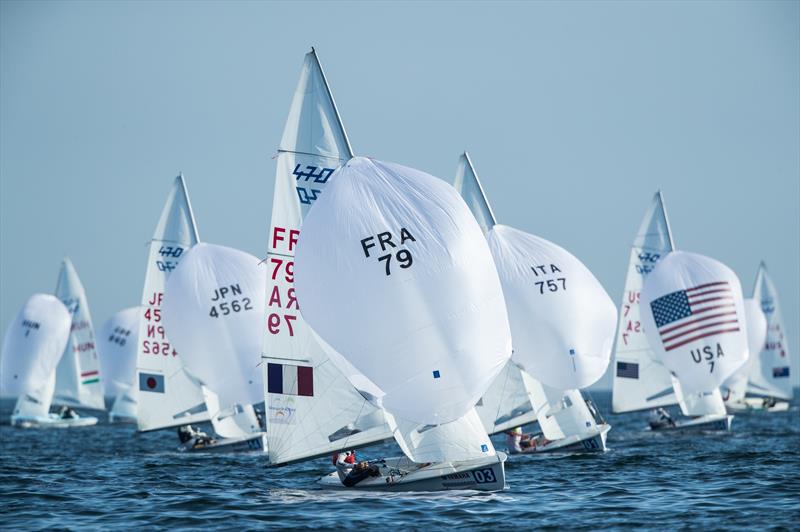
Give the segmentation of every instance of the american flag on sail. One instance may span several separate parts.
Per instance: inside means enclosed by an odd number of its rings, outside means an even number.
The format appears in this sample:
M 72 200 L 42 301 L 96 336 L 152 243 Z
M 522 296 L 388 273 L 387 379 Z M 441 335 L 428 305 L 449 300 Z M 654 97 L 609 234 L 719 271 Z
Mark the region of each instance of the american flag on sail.
M 739 331 L 739 325 L 731 287 L 727 280 L 699 285 L 695 287 L 670 293 L 651 302 L 650 306 L 665 350 L 670 351 L 689 343 L 713 335 Z

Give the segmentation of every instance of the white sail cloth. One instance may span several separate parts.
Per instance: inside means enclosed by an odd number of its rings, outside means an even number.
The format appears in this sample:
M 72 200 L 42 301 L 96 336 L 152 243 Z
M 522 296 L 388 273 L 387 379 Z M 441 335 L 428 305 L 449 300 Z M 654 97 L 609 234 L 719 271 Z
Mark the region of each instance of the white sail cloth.
M 502 225 L 495 225 L 487 236 L 501 282 L 508 311 L 514 345 L 513 360 L 532 376 L 547 386 L 563 390 L 587 387 L 602 377 L 609 363 L 617 316 L 615 305 L 600 283 L 583 263 L 559 246 L 542 238 Z
M 105 411 L 103 384 L 106 377 L 101 375 L 100 360 L 98 356 L 94 329 L 84 288 L 70 259 L 64 258 L 59 274 L 55 295 L 61 300 L 71 313 L 72 322 L 69 340 L 56 371 L 56 383 L 54 395 L 54 403 Z
M 186 371 L 181 357 L 169 338 L 162 320 L 163 297 L 166 280 L 188 250 L 199 241 L 194 218 L 184 180 L 181 174 L 175 180 L 162 212 L 149 247 L 147 267 L 140 309 L 141 313 L 137 340 L 138 404 L 137 424 L 140 431 L 154 430 L 207 420 L 209 416 L 199 381 Z
M 749 376 L 753 366 L 759 362 L 759 355 L 765 344 L 767 333 L 767 319 L 758 302 L 750 297 L 744 300 L 744 311 L 747 333 L 747 339 L 749 354 L 748 361 L 744 364 L 730 377 L 723 384 L 725 402 L 740 402 L 745 398 Z
M 773 397 L 790 400 L 793 396 L 793 391 L 791 374 L 792 366 L 787 337 L 785 331 L 777 289 L 767 271 L 766 267 L 762 261 L 757 276 L 753 294 L 753 298 L 759 302 L 768 322 L 768 331 L 766 340 L 759 354 L 758 359 L 751 367 L 748 391 L 758 395 Z
M 394 415 L 417 423 L 437 425 L 465 416 L 483 394 L 511 355 L 510 333 L 499 279 L 484 236 L 470 211 L 452 187 L 428 174 L 398 165 L 354 157 L 334 174 L 325 192 L 306 217 L 297 248 L 295 274 L 298 301 L 304 317 L 314 330 L 384 392 L 383 407 Z
M 263 381 L 260 367 L 264 325 L 263 320 L 265 305 L 263 295 L 266 289 L 265 268 L 259 267 L 259 259 L 249 254 L 232 248 L 204 243 L 198 243 L 185 253 L 180 263 L 167 279 L 163 307 L 163 319 L 170 338 L 182 356 L 183 362 L 192 374 L 217 394 L 222 409 L 237 404 L 253 404 L 263 401 Z
M 52 295 L 34 294 L 25 303 L 7 330 L 4 338 L 0 368 L 0 396 L 7 398 L 16 397 L 35 392 L 47 384 L 50 397 L 46 397 L 48 409 L 55 381 L 55 370 L 67 344 L 72 321 L 70 313 L 64 304 Z
M 619 322 L 614 353 L 614 367 L 612 397 L 612 410 L 617 413 L 647 409 L 675 404 L 678 400 L 672 385 L 671 375 L 648 342 L 642 323 L 640 298 L 641 288 L 646 277 L 653 269 L 656 263 L 673 250 L 673 241 L 662 193 L 657 192 L 642 221 L 632 244 L 623 295 L 619 310 Z
M 644 329 L 650 343 L 666 366 L 680 381 L 684 393 L 711 392 L 720 385 L 748 359 L 748 351 L 743 299 L 739 279 L 731 269 L 716 260 L 697 254 L 675 251 L 660 260 L 645 280 L 641 295 Z
M 544 436 L 549 440 L 554 441 L 567 437 L 585 434 L 598 426 L 579 390 L 560 390 L 542 384 L 523 371 L 522 376 L 524 384 L 529 393 L 536 417 Z
M 107 398 L 114 398 L 128 390 L 134 383 L 136 375 L 136 357 L 137 335 L 141 313 L 140 307 L 131 307 L 116 313 L 103 323 L 99 330 L 97 341 L 102 373 L 104 377 L 104 393 Z
M 726 408 L 719 388 L 715 388 L 711 391 L 699 392 L 687 392 L 683 391 L 681 383 L 677 378 L 673 377 L 673 387 L 675 391 L 679 406 L 683 415 L 692 417 L 710 415 L 726 415 Z

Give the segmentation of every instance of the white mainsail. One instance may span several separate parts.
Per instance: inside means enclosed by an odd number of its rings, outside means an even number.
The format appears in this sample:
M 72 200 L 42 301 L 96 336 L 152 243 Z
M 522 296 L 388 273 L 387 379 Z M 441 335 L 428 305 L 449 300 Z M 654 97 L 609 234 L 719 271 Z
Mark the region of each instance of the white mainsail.
M 17 399 L 13 414 L 31 417 L 44 417 L 48 414 L 54 393 L 56 368 L 68 342 L 72 320 L 70 312 L 60 300 L 52 295 L 34 294 L 26 302 L 6 332 L 0 357 L 0 397 Z
M 778 292 L 766 269 L 766 265 L 762 262 L 759 267 L 753 292 L 753 299 L 759 302 L 768 322 L 766 342 L 759 354 L 753 353 L 759 359 L 752 365 L 749 377 L 748 392 L 756 395 L 772 397 L 790 400 L 793 396 L 793 391 L 791 375 L 791 359 L 779 302 Z
M 652 270 L 656 263 L 675 248 L 662 195 L 660 191 L 655 194 L 651 205 L 644 217 L 632 245 L 625 286 L 619 311 L 619 321 L 614 356 L 612 403 L 612 411 L 616 413 L 647 409 L 675 404 L 679 401 L 673 389 L 672 377 L 650 346 L 643 329 L 640 307 L 640 294 L 644 279 Z
M 501 287 L 484 237 L 472 214 L 453 188 L 432 176 L 407 167 L 355 157 L 338 170 L 323 197 L 308 214 L 297 250 L 296 277 L 298 296 L 305 318 L 319 335 L 382 391 L 381 404 L 391 416 L 396 440 L 411 460 L 456 461 L 493 456 L 494 450 L 473 407 L 510 358 L 510 337 Z
M 264 392 L 267 415 L 267 431 L 270 463 L 277 464 L 306 459 L 391 438 L 392 434 L 380 409 L 367 400 L 368 395 L 360 393 L 334 364 L 301 315 L 294 289 L 294 254 L 304 216 L 325 188 L 334 171 L 353 155 L 331 93 L 314 49 L 306 56 L 278 151 L 276 177 L 268 245 L 265 331 L 263 349 Z
M 161 313 L 166 279 L 177 266 L 183 254 L 199 241 L 196 226 L 183 175 L 179 175 L 175 180 L 150 243 L 147 268 L 140 310 L 142 312 L 138 332 L 137 351 L 138 427 L 140 431 L 154 430 L 207 420 L 209 416 L 200 383 L 186 371 L 181 358 L 169 339 L 163 324 Z
M 725 403 L 735 405 L 744 401 L 748 385 L 749 374 L 753 371 L 753 366 L 759 363 L 759 355 L 765 345 L 768 325 L 766 316 L 761 309 L 760 302 L 752 298 L 744 299 L 744 313 L 747 331 L 748 347 L 750 355 L 747 362 L 740 367 L 735 373 L 724 382 L 721 389 Z
M 664 364 L 679 381 L 684 394 L 715 391 L 729 377 L 748 359 L 748 350 L 742 291 L 738 277 L 732 270 L 720 262 L 702 255 L 680 251 L 673 251 L 659 261 L 647 277 L 641 290 L 642 320 L 648 341 Z
M 100 362 L 97 351 L 95 334 L 84 288 L 70 259 L 65 257 L 62 262 L 55 294 L 70 311 L 72 318 L 70 337 L 56 372 L 56 381 L 53 402 L 57 404 L 101 410 L 105 410 L 103 386 L 101 379 Z

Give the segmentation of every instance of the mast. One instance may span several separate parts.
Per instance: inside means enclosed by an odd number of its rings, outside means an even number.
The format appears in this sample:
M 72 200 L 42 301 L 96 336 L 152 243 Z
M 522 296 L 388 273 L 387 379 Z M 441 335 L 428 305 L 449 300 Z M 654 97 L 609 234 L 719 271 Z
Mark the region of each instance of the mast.
M 331 102 L 338 123 L 342 132 L 346 145 L 348 158 L 352 158 L 354 155 L 347 133 L 343 125 L 335 100 L 331 91 L 323 69 L 315 48 L 312 45 L 310 53 L 313 55 L 316 64 L 320 71 L 323 82 L 328 96 Z

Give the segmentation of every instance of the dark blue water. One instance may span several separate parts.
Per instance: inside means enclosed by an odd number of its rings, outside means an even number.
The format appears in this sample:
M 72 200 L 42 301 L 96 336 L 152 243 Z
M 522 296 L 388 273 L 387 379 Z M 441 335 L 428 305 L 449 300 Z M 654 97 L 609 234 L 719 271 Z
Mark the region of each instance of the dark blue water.
M 331 470 L 328 459 L 280 468 L 268 468 L 263 455 L 190 455 L 177 452 L 174 432 L 137 434 L 132 427 L 108 425 L 66 431 L 24 430 L 0 426 L 0 529 L 36 529 L 56 527 L 118 529 L 144 525 L 155 528 L 267 528 L 453 528 L 612 528 L 616 527 L 667 528 L 772 528 L 797 529 L 800 524 L 800 417 L 796 403 L 790 413 L 737 415 L 732 434 L 695 436 L 661 435 L 643 431 L 646 414 L 608 415 L 610 452 L 600 455 L 510 458 L 506 465 L 508 489 L 501 493 L 375 494 L 359 492 L 324 492 L 316 488 L 315 479 Z M 388 444 L 362 451 L 362 458 L 399 454 L 396 448 Z M 594 399 L 608 412 L 609 394 L 594 394 Z M 498 449 L 505 448 L 502 438 L 496 439 Z

